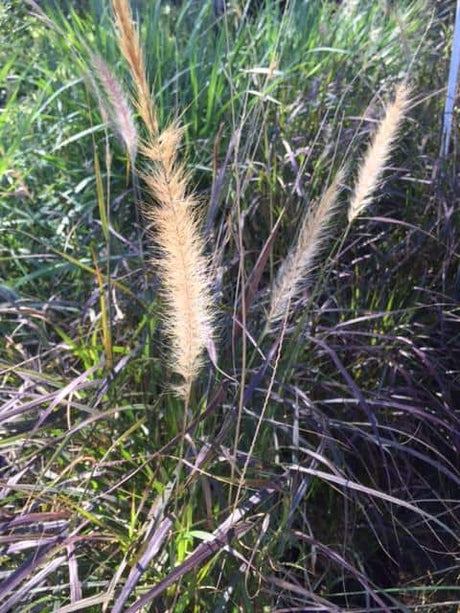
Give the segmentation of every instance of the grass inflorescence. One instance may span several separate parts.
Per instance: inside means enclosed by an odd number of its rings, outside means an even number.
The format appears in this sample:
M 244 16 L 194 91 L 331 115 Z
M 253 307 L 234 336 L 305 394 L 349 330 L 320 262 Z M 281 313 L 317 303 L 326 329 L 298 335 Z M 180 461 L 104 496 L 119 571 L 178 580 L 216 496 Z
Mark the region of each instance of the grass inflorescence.
M 454 611 L 458 603 L 458 430 L 459 296 L 455 158 L 438 160 L 447 65 L 440 71 L 453 20 L 452 6 L 443 2 L 245 2 L 216 3 L 98 0 L 83 3 L 6 1 L 0 9 L 0 178 L 2 255 L 0 261 L 0 611 L 273 611 Z

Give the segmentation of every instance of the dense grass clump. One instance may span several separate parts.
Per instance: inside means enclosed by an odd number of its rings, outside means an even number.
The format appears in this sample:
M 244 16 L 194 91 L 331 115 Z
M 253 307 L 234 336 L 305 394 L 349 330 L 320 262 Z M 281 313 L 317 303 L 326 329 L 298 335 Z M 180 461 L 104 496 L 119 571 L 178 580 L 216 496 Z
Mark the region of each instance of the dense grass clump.
M 367 2 L 363 0 L 278 2 L 186 2 L 108 0 L 28 2 L 5 1 L 0 8 L 0 225 L 1 247 L 0 270 L 0 613 L 11 611 L 370 611 L 457 611 L 458 602 L 460 330 L 456 142 L 448 158 L 438 158 L 453 21 L 451 2 Z

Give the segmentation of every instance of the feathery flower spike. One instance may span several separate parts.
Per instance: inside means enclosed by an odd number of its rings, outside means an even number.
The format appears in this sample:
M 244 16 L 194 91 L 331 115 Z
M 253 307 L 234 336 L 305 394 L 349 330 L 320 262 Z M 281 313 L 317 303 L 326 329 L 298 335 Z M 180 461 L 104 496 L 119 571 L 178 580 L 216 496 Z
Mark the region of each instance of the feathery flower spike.
M 365 210 L 372 200 L 375 191 L 379 185 L 384 168 L 390 154 L 409 103 L 410 88 L 403 82 L 397 87 L 394 101 L 387 106 L 385 115 L 373 137 L 358 171 L 358 176 L 354 188 L 353 194 L 348 211 L 348 218 L 349 224 Z
M 302 223 L 296 242 L 289 252 L 277 274 L 272 292 L 268 320 L 270 328 L 283 317 L 292 300 L 301 289 L 307 285 L 310 272 L 327 236 L 327 231 L 337 206 L 337 200 L 340 190 L 340 186 L 344 179 L 345 173 L 343 168 L 337 172 L 332 183 L 325 192 L 318 205 L 312 210 L 307 213 Z

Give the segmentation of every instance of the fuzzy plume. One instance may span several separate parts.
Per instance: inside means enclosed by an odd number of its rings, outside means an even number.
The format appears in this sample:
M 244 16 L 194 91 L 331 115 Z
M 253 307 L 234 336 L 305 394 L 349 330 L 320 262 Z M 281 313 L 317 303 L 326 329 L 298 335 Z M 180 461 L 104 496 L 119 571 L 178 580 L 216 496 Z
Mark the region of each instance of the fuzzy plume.
M 107 115 L 114 125 L 117 134 L 124 144 L 132 162 L 135 160 L 137 149 L 138 137 L 132 111 L 121 86 L 103 59 L 97 55 L 92 56 L 92 63 L 99 81 L 104 91 L 105 95 L 104 99 L 100 98 L 101 105 Z
M 373 137 L 358 171 L 358 176 L 354 188 L 353 194 L 348 211 L 348 219 L 350 223 L 365 210 L 372 200 L 375 191 L 379 185 L 384 168 L 390 154 L 409 103 L 410 88 L 403 82 L 397 87 L 394 101 L 387 106 L 385 115 Z
M 178 390 L 187 403 L 192 383 L 198 373 L 204 348 L 211 346 L 213 336 L 212 305 L 207 258 L 203 255 L 204 243 L 200 233 L 196 199 L 188 192 L 189 177 L 177 156 L 183 131 L 176 121 L 160 132 L 158 126 L 155 109 L 147 81 L 138 32 L 133 22 L 128 0 L 112 0 L 118 35 L 119 46 L 128 63 L 136 89 L 136 101 L 138 110 L 147 130 L 147 138 L 139 150 L 150 163 L 150 168 L 142 175 L 153 204 L 142 206 L 150 237 L 157 247 L 158 255 L 154 262 L 161 278 L 165 304 L 165 323 L 172 345 L 170 365 L 183 380 Z
M 321 250 L 337 206 L 337 200 L 340 190 L 340 184 L 344 181 L 345 171 L 341 168 L 330 186 L 323 195 L 317 207 L 307 213 L 302 223 L 296 242 L 289 252 L 279 270 L 275 280 L 271 295 L 271 301 L 268 319 L 269 327 L 273 327 L 273 325 L 286 315 L 286 310 L 299 291 L 308 284 L 309 276 L 316 258 Z
M 151 138 L 142 146 L 141 151 L 145 157 L 155 164 L 161 164 L 166 174 L 172 172 L 177 159 L 177 153 L 183 134 L 183 128 L 177 122 L 173 122 L 160 133 L 157 138 Z
M 136 105 L 139 113 L 143 121 L 151 134 L 158 134 L 158 124 L 154 105 L 147 79 L 144 59 L 140 43 L 138 32 L 134 24 L 130 6 L 128 0 L 112 0 L 113 13 L 114 13 L 119 45 L 120 49 L 129 65 L 136 90 Z
M 168 173 L 161 164 L 145 177 L 148 190 L 158 204 L 153 207 L 145 207 L 144 214 L 148 221 L 152 236 L 159 248 L 159 258 L 155 261 L 161 277 L 166 306 L 166 325 L 172 345 L 171 366 L 184 379 L 179 391 L 184 397 L 188 397 L 191 385 L 197 374 L 201 364 L 201 358 L 204 348 L 209 345 L 213 335 L 211 311 L 211 302 L 208 272 L 208 263 L 203 254 L 203 243 L 200 233 L 196 209 L 197 203 L 194 198 L 186 193 L 188 178 L 183 167 L 178 165 Z

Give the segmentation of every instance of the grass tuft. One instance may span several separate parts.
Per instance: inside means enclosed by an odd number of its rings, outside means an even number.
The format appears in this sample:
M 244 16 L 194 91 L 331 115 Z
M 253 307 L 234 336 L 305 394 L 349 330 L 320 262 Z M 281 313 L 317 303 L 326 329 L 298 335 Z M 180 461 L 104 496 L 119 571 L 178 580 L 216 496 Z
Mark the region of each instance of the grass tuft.
M 3 1 L 0 8 L 0 612 L 5 611 L 200 611 L 455 611 L 458 603 L 460 341 L 458 212 L 452 204 L 458 197 L 456 147 L 449 159 L 438 160 L 446 61 L 454 18 L 452 3 L 431 0 L 286 2 L 228 2 L 225 12 L 212 2 L 152 0 Z M 380 122 L 363 123 L 363 112 L 374 92 L 388 92 L 408 73 L 418 95 L 407 122 L 409 91 L 400 85 Z M 390 153 L 400 179 L 379 192 L 386 215 L 358 220 L 377 194 Z M 370 143 L 349 198 L 344 169 L 369 133 Z M 214 332 L 214 304 L 219 304 L 219 332 Z M 177 381 L 180 394 L 168 393 Z

